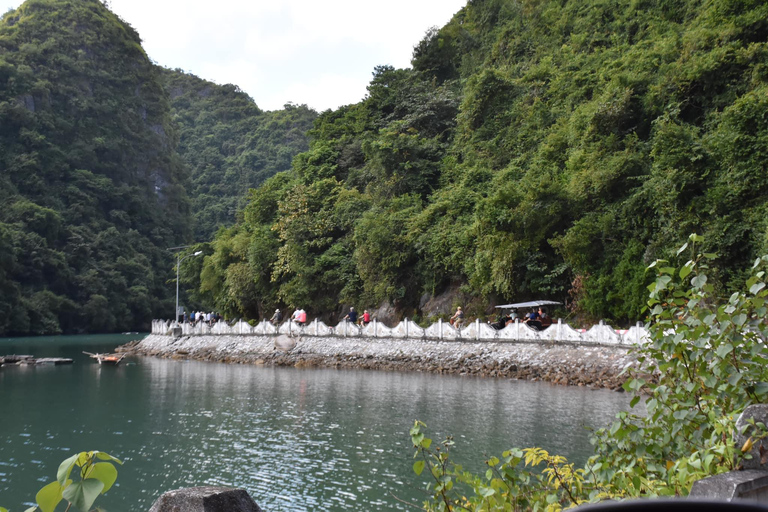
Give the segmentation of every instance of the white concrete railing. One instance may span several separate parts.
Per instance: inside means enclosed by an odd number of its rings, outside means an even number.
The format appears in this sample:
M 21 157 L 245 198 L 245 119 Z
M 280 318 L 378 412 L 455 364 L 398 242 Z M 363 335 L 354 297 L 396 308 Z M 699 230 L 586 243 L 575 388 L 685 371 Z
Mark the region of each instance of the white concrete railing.
M 534 330 L 518 320 L 499 331 L 477 319 L 459 330 L 441 320 L 424 329 L 409 319 L 402 320 L 395 328 L 374 320 L 364 327 L 344 321 L 333 328 L 316 319 L 302 327 L 289 320 L 276 327 L 265 320 L 254 326 L 241 320 L 231 326 L 225 322 L 219 322 L 211 326 L 203 322 L 193 325 L 187 323 L 179 324 L 172 321 L 156 320 L 152 321 L 152 334 L 169 335 L 173 327 L 181 327 L 183 335 L 275 335 L 280 334 L 314 336 L 354 337 L 363 338 L 386 338 L 476 341 L 516 341 L 539 342 L 562 342 L 627 346 L 646 343 L 651 334 L 639 323 L 627 330 L 616 330 L 602 322 L 586 330 L 576 330 L 560 320 L 542 331 Z

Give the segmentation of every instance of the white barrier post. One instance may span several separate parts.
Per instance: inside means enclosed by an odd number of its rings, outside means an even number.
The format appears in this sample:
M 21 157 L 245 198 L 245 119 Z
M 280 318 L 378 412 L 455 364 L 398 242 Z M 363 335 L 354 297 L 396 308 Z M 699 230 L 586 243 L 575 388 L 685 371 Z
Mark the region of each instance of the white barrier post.
M 475 322 L 476 322 L 476 340 L 479 340 L 480 336 L 480 328 L 479 330 L 480 321 L 478 317 Z
M 406 318 L 404 319 L 405 323 L 405 338 L 408 339 L 409 337 L 409 322 L 408 318 Z
M 439 318 L 438 322 L 439 330 L 439 339 L 442 340 L 443 338 L 442 318 Z

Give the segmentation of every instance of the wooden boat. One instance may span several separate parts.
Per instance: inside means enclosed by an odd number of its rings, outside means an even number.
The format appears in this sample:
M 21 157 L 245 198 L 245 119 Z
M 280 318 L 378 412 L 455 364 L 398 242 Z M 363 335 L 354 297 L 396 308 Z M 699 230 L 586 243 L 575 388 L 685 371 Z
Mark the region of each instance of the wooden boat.
M 115 366 L 119 364 L 125 356 L 125 354 L 112 354 L 90 353 L 84 351 L 83 353 L 97 360 L 99 364 L 111 365 Z

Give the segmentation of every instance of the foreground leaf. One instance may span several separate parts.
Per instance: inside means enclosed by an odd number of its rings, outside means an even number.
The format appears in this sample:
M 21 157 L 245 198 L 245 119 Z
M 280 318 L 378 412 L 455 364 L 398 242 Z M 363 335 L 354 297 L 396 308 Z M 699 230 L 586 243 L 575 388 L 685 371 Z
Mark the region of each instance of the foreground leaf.
M 73 484 L 64 489 L 63 496 L 66 499 L 82 512 L 88 512 L 91 506 L 102 491 L 104 484 L 98 480 L 89 478 Z
M 38 505 L 43 512 L 53 512 L 58 504 L 62 499 L 62 494 L 63 486 L 58 481 L 54 481 L 40 489 L 36 495 L 36 501 Z
M 114 465 L 108 462 L 103 462 L 94 464 L 88 476 L 89 479 L 96 479 L 103 483 L 104 487 L 101 492 L 102 494 L 108 491 L 117 479 L 118 472 Z

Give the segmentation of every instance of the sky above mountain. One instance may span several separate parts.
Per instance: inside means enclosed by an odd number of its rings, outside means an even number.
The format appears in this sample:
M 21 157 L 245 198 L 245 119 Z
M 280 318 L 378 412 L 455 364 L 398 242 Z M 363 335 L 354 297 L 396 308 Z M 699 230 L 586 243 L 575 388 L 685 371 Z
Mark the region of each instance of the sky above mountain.
M 279 110 L 285 103 L 305 104 L 320 111 L 358 102 L 364 97 L 375 66 L 388 64 L 397 67 L 409 67 L 412 50 L 431 26 L 444 26 L 467 0 L 390 0 L 386 2 L 366 2 L 358 0 L 255 0 L 108 0 L 106 5 L 139 32 L 148 56 L 162 66 L 181 69 L 218 84 L 234 83 L 251 96 L 262 109 Z M 23 0 L 0 0 L 0 13 L 18 7 Z

